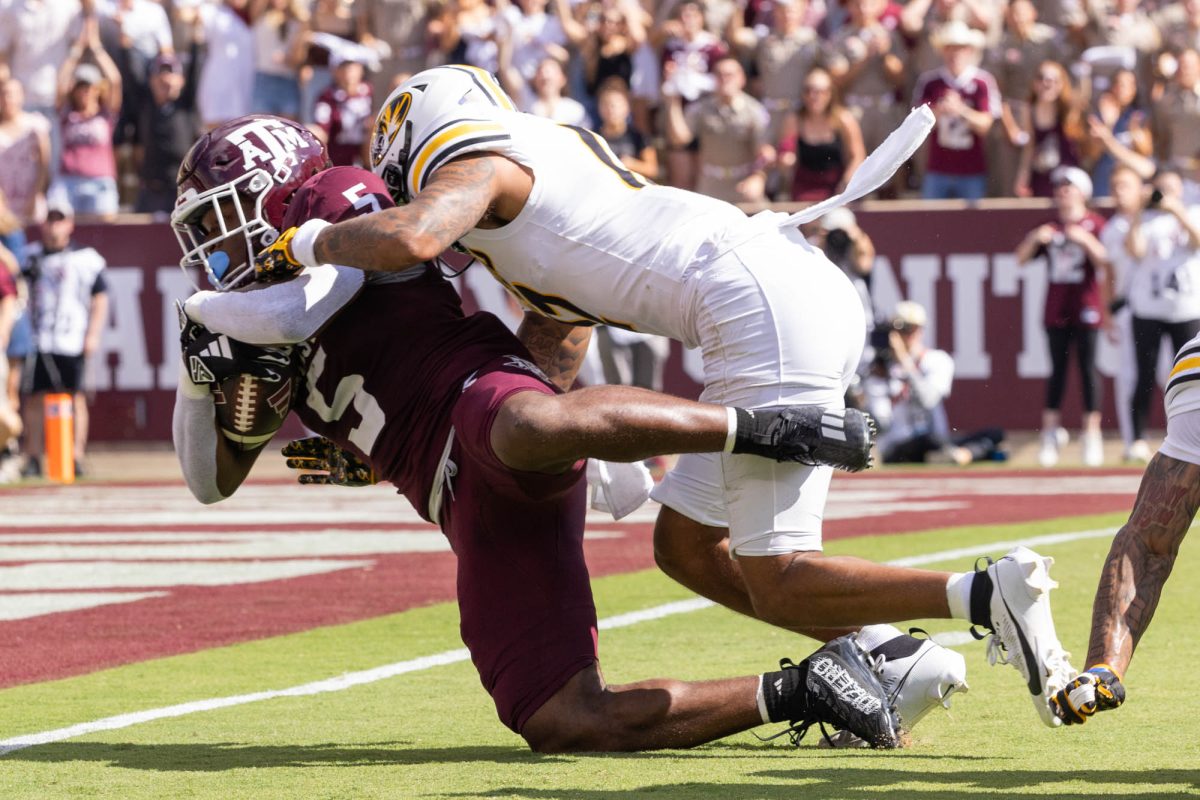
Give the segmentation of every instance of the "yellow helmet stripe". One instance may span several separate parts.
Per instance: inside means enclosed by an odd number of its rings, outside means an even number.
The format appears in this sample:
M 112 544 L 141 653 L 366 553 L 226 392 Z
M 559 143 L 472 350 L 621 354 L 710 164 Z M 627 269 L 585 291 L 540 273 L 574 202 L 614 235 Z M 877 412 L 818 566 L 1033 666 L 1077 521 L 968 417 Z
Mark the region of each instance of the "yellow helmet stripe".
M 505 134 L 504 130 L 500 125 L 484 122 L 464 122 L 452 126 L 428 142 L 417 155 L 413 162 L 413 166 L 409 174 L 410 188 L 414 196 L 424 183 L 424 170 L 435 153 L 459 139 L 484 134 Z
M 502 108 L 512 111 L 516 110 L 510 98 L 498 84 L 492 74 L 481 68 L 465 64 L 455 64 L 452 68 L 467 71 L 474 75 L 483 90 Z

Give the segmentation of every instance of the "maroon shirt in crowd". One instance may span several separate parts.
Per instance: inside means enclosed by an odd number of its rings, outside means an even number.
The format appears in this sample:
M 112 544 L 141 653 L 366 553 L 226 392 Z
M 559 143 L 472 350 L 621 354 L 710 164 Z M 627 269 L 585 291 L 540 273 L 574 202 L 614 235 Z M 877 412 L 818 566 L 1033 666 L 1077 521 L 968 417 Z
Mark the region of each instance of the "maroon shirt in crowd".
M 314 121 L 325 132 L 327 139 L 327 149 L 331 162 L 337 166 L 356 166 L 362 163 L 363 145 L 368 135 L 368 126 L 374 119 L 374 106 L 371 86 L 364 81 L 351 93 L 335 85 L 330 86 L 319 97 L 314 108 Z
M 939 115 L 934 132 L 929 141 L 928 171 L 948 175 L 979 175 L 988 172 L 983 138 L 975 133 L 962 118 Z M 969 68 L 956 78 L 944 68 L 923 73 L 918 81 L 914 94 L 914 106 L 927 104 L 935 109 L 941 98 L 950 92 L 957 91 L 967 107 L 997 116 L 1000 108 L 1000 94 L 994 78 L 987 72 L 977 68 Z
M 1049 328 L 1082 326 L 1097 328 L 1102 322 L 1101 299 L 1097 265 L 1093 263 L 1085 250 L 1078 244 L 1065 239 L 1063 223 L 1056 221 L 1051 223 L 1057 234 L 1050 245 L 1039 248 L 1035 256 L 1046 256 L 1048 281 L 1043 325 Z M 1105 223 L 1105 219 L 1095 212 L 1089 212 L 1079 223 L 1080 227 L 1098 238 Z

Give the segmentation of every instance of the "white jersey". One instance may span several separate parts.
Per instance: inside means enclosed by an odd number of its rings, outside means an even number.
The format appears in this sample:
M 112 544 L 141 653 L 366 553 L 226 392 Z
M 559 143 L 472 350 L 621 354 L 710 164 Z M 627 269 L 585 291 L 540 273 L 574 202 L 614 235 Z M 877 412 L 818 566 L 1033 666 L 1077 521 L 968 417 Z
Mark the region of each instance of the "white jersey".
M 733 205 L 698 194 L 655 185 L 624 167 L 597 134 L 503 108 L 469 107 L 467 118 L 459 111 L 432 121 L 424 135 L 419 130 L 414 141 L 429 143 L 415 149 L 407 177 L 410 193 L 415 196 L 439 165 L 464 152 L 485 151 L 503 155 L 531 169 L 535 183 L 524 207 L 515 219 L 499 229 L 474 229 L 460 240 L 527 308 L 564 322 L 606 324 L 672 337 L 693 348 L 700 345 L 697 323 L 686 296 L 686 278 L 741 241 L 766 232 L 783 237 L 773 224 L 751 220 Z
M 1173 215 L 1162 212 L 1147 215 L 1141 229 L 1147 245 L 1147 255 L 1132 271 L 1128 289 L 1128 300 L 1135 317 L 1171 322 L 1179 322 L 1200 319 L 1200 252 L 1193 248 L 1188 240 L 1188 234 Z M 1187 212 L 1194 223 L 1200 223 L 1200 208 L 1192 208 Z
M 1117 213 L 1102 228 L 1099 239 L 1106 249 L 1110 265 L 1113 271 L 1115 298 L 1127 298 L 1131 277 L 1138 264 L 1129 253 L 1125 242 L 1130 230 L 1130 219 L 1123 214 Z

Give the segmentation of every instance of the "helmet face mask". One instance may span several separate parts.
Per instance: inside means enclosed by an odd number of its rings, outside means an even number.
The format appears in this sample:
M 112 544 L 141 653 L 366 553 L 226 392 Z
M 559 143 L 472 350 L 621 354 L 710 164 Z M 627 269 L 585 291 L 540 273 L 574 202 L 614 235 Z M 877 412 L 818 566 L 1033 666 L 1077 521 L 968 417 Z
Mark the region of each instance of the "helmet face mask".
M 191 281 L 194 268 L 202 269 L 214 289 L 225 292 L 253 281 L 253 257 L 278 238 L 287 207 L 296 191 L 314 175 L 330 166 L 323 145 L 304 127 L 285 118 L 256 114 L 229 121 L 205 134 L 193 145 L 181 164 L 177 180 L 178 196 L 170 222 L 184 254 L 180 264 Z
M 234 181 L 203 192 L 181 194 L 170 223 L 184 253 L 179 265 L 187 272 L 192 268 L 201 268 L 211 286 L 219 291 L 228 291 L 243 285 L 253 278 L 253 257 L 278 238 L 279 232 L 263 218 L 264 201 L 273 184 L 265 170 L 258 169 Z M 252 209 L 247 207 L 251 198 L 253 202 Z

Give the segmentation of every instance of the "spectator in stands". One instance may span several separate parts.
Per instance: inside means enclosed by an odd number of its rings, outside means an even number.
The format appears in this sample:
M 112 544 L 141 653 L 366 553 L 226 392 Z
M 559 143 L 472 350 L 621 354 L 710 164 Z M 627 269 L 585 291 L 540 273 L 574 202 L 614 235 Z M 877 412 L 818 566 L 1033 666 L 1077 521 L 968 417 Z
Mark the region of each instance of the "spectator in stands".
M 1133 318 L 1132 323 L 1137 362 L 1137 383 L 1134 395 L 1132 427 L 1134 441 L 1142 440 L 1155 382 L 1155 368 L 1163 336 L 1167 335 L 1176 354 L 1200 329 L 1200 206 L 1184 206 L 1182 180 L 1178 173 L 1163 170 L 1154 180 L 1154 191 L 1147 200 L 1145 212 L 1133 219 L 1126 241 L 1127 256 L 1136 263 L 1129 280 L 1127 297 Z
M 997 28 L 1000 22 L 997 12 L 998 4 L 985 0 L 909 0 L 903 7 L 900 17 L 900 31 L 912 45 L 907 61 L 911 72 L 917 75 L 938 69 L 944 62 L 944 54 L 937 41 L 939 31 L 950 23 L 960 23 L 966 28 L 980 32 L 980 50 L 986 42 L 987 33 Z
M 507 37 L 512 48 L 512 65 L 526 81 L 531 81 L 546 58 L 552 58 L 562 64 L 568 63 L 572 54 L 567 48 L 580 46 L 588 37 L 588 30 L 572 16 L 566 0 L 523 0 L 516 0 L 515 4 L 504 0 L 496 0 L 499 28 L 496 35 Z M 549 5 L 553 5 L 554 14 L 546 13 Z
M 1086 4 L 1090 12 L 1085 34 L 1086 47 L 1107 46 L 1131 47 L 1137 54 L 1136 67 L 1142 86 L 1150 86 L 1154 57 L 1162 47 L 1162 37 L 1157 25 L 1140 6 L 1140 0 L 1105 0 Z
M 800 109 L 803 101 L 803 89 L 798 96 L 797 88 L 802 86 L 811 70 L 820 63 L 822 56 L 822 44 L 813 29 L 804 23 L 809 0 L 776 0 L 772 5 L 770 33 L 757 41 L 753 61 L 753 92 L 760 100 L 769 113 L 768 140 L 777 143 L 783 136 L 783 127 L 789 116 Z
M 176 191 L 175 182 L 180 164 L 201 130 L 197 101 L 198 76 L 203 68 L 206 51 L 203 41 L 203 27 L 196 23 L 192 28 L 193 37 L 189 49 L 186 71 L 175 55 L 162 55 L 152 64 L 148 85 L 138 86 L 138 94 L 144 97 L 138 122 L 139 140 L 145 142 L 139 170 L 140 182 L 135 208 L 138 213 L 169 213 L 174 206 Z
M 252 29 L 254 38 L 256 67 L 253 86 L 252 108 L 254 112 L 278 115 L 299 121 L 301 109 L 299 71 L 307 56 L 310 19 L 306 3 L 301 0 L 255 0 Z
M 628 169 L 656 181 L 659 169 L 657 152 L 642 133 L 632 124 L 631 109 L 627 89 L 618 77 L 613 77 L 598 91 L 597 104 L 600 121 L 599 132 L 613 152 Z
M 1200 0 L 1184 0 L 1183 2 L 1173 3 L 1160 7 L 1155 17 L 1162 39 L 1163 48 L 1169 52 L 1177 54 L 1189 49 L 1200 49 Z
M 924 307 L 912 301 L 901 301 L 885 327 L 880 329 L 879 343 L 866 382 L 867 408 L 882 429 L 876 443 L 883 463 L 950 463 L 965 465 L 980 460 L 1003 458 L 999 448 L 1004 438 L 1003 430 L 991 429 L 956 438 L 952 435 L 944 404 L 951 392 L 954 373 L 954 359 L 943 350 L 928 347 L 923 339 L 928 317 Z
M 22 429 L 17 392 L 20 373 L 15 376 L 10 375 L 10 361 L 5 355 L 11 343 L 18 319 L 22 317 L 22 305 L 17 283 L 23 250 L 24 237 L 18 221 L 3 205 L 2 195 L 0 195 L 0 484 L 14 482 L 19 476 L 19 463 L 17 459 L 16 440 Z
M 587 93 L 598 99 L 601 88 L 614 78 L 619 78 L 626 87 L 632 87 L 637 66 L 637 52 L 646 43 L 647 33 L 643 24 L 641 9 L 634 4 L 621 2 L 601 9 L 595 33 L 585 38 L 580 47 Z M 644 108 L 637 121 L 640 130 L 647 131 L 649 127 L 641 127 L 649 120 Z
M 1038 20 L 1038 11 L 1031 0 L 1013 0 L 1008 5 L 1004 32 L 998 46 L 990 49 L 985 59 L 986 69 L 996 80 L 1001 96 L 1001 125 L 993 128 L 988 151 L 989 179 L 989 195 L 1006 196 L 1013 192 L 1021 150 L 1029 139 L 1020 122 L 1030 111 L 1029 91 L 1041 62 L 1048 60 L 1061 60 L 1065 54 L 1065 43 L 1060 32 Z
M 198 9 L 203 29 L 203 39 L 215 45 L 209 49 L 200 76 L 196 95 L 203 126 L 210 129 L 225 121 L 251 113 L 254 84 L 252 78 L 255 70 L 254 47 L 254 36 L 249 26 L 249 0 L 220 0 L 215 5 L 199 5 Z
M 7 205 L 23 225 L 33 224 L 41 220 L 45 212 L 45 195 L 51 172 L 50 125 L 41 114 L 28 112 L 24 106 L 24 94 L 21 82 L 14 77 L 0 78 L 0 190 L 7 199 Z
M 936 129 L 928 144 L 928 160 L 922 188 L 922 197 L 929 199 L 959 199 L 973 201 L 984 198 L 987 190 L 987 163 L 984 142 L 1001 109 L 999 94 L 994 78 L 976 65 L 984 43 L 983 34 L 959 21 L 952 21 L 937 30 L 934 40 L 942 54 L 943 67 L 920 76 L 914 94 L 913 105 L 929 104 L 936 116 Z
M 52 191 L 64 193 L 67 201 L 78 213 L 111 217 L 117 213 L 119 204 L 116 164 L 113 141 L 123 97 L 121 72 L 101 45 L 97 20 L 88 18 L 80 35 L 60 70 L 58 102 L 59 120 L 62 142 L 58 177 Z
M 1096 113 L 1088 118 L 1089 149 L 1099 154 L 1091 168 L 1096 197 L 1107 197 L 1110 193 L 1109 184 L 1113 170 L 1120 160 L 1128 160 L 1128 156 L 1123 156 L 1123 150 L 1148 159 L 1152 154 L 1153 142 L 1146 112 L 1140 104 L 1137 77 L 1132 70 L 1120 70 L 1113 77 L 1110 88 L 1098 96 Z
M 375 111 L 371 85 L 365 81 L 365 67 L 350 51 L 333 53 L 330 64 L 333 69 L 334 80 L 317 101 L 314 111 L 315 131 L 326 146 L 330 160 L 337 166 L 361 166 L 369 162 L 365 150 L 368 139 L 368 130 L 374 120 Z
M 539 64 L 532 81 L 526 84 L 517 70 L 510 64 L 511 44 L 507 39 L 499 39 L 500 70 L 498 74 L 502 86 L 510 95 L 520 110 L 564 124 L 580 127 L 592 128 L 592 120 L 582 103 L 566 95 L 567 79 L 562 64 L 552 57 L 547 57 Z
M 727 55 L 728 49 L 718 37 L 705 28 L 704 7 L 696 0 L 684 0 L 675 9 L 675 17 L 662 27 L 668 35 L 663 46 L 662 59 L 662 82 L 661 93 L 669 108 L 677 99 L 682 108 L 687 108 L 714 90 L 716 83 L 712 70 L 718 60 Z M 687 189 L 696 188 L 699 139 L 685 137 L 686 145 L 675 144 L 668 132 L 667 171 L 670 185 Z
M 4 361 L 4 365 L 0 365 L 0 372 L 6 373 L 6 379 L 0 382 L 0 405 L 12 410 L 13 414 L 20 415 L 20 376 L 24 370 L 25 360 L 32 348 L 32 335 L 25 307 L 28 296 L 24 280 L 20 275 L 20 266 L 25 262 L 25 228 L 16 214 L 8 207 L 4 192 L 0 191 L 0 253 L 12 254 L 12 258 L 0 258 L 11 274 L 17 298 L 13 311 L 12 324 L 7 330 L 4 348 L 0 348 L 0 361 Z M 17 440 L 0 439 L 0 474 L 10 474 L 14 468 L 19 471 Z
M 774 147 L 767 141 L 768 114 L 760 103 L 744 91 L 745 73 L 736 58 L 726 57 L 716 62 L 712 70 L 717 82 L 716 91 L 693 104 L 685 112 L 680 95 L 669 96 L 667 108 L 667 139 L 674 147 L 686 147 L 694 141 L 698 144 L 699 162 L 696 191 L 734 203 L 759 203 L 765 200 L 766 165 L 775 161 Z
M 1086 206 L 1092 195 L 1092 185 L 1087 173 L 1077 167 L 1059 167 L 1052 175 L 1056 220 L 1033 229 L 1016 248 L 1018 263 L 1024 265 L 1038 258 L 1045 258 L 1048 286 L 1046 295 L 1044 319 L 1052 366 L 1042 418 L 1042 443 L 1038 461 L 1046 468 L 1058 463 L 1059 449 L 1067 437 L 1061 422 L 1061 405 L 1065 387 L 1068 358 L 1073 344 L 1080 373 L 1084 407 L 1083 464 L 1097 467 L 1103 460 L 1100 387 L 1095 360 L 1098 330 L 1107 326 L 1108 303 L 1112 293 L 1112 272 L 1108 267 L 1106 250 L 1098 238 L 1105 220 Z
M 834 34 L 830 43 L 829 67 L 837 89 L 844 103 L 857 117 L 861 127 L 866 151 L 871 152 L 893 130 L 904 115 L 906 103 L 899 101 L 897 93 L 905 87 L 904 44 L 899 33 L 884 26 L 881 19 L 887 0 L 847 0 L 850 21 Z
M 439 60 L 444 63 L 468 63 L 495 73 L 499 69 L 496 30 L 497 23 L 493 8 L 484 0 L 450 0 L 442 6 L 442 11 L 428 26 L 429 35 L 435 40 Z
M 1040 64 L 1030 94 L 1030 105 L 1020 124 L 1028 139 L 1022 151 L 1014 191 L 1018 197 L 1051 197 L 1056 193 L 1051 177 L 1058 167 L 1078 166 L 1080 162 L 1079 144 L 1084 136 L 1080 109 L 1066 71 L 1058 62 L 1046 61 Z
M 1200 151 L 1200 54 L 1194 49 L 1188 49 L 1179 54 L 1175 73 L 1161 98 L 1155 106 L 1152 125 L 1154 137 L 1154 153 L 1159 162 L 1175 168 L 1186 168 L 1195 154 Z
M 312 5 L 311 25 L 312 33 L 309 38 L 309 45 L 301 88 L 301 121 L 311 124 L 317 100 L 333 82 L 333 70 L 331 62 L 333 54 L 344 49 L 347 43 L 360 44 L 368 38 L 366 8 L 363 4 L 346 3 L 341 0 L 316 0 Z M 495 65 L 493 60 L 490 69 L 494 71 Z
M 802 82 L 802 100 L 798 112 L 788 112 L 777 145 L 777 160 L 785 175 L 789 198 L 795 201 L 820 201 L 840 192 L 865 157 L 861 130 L 853 114 L 837 101 L 831 75 L 823 68 L 813 68 Z
M 83 21 L 83 7 L 79 0 L 44 0 L 40 2 L 0 2 L 0 64 L 7 64 L 13 76 L 24 87 L 25 109 L 43 116 L 49 121 L 50 153 L 48 162 L 52 174 L 57 168 L 59 153 L 58 115 L 56 107 L 59 67 L 66 59 L 72 44 L 78 37 Z M 12 199 L 15 208 L 18 200 Z
M 391 93 L 393 77 L 401 73 L 412 74 L 425 68 L 427 59 L 426 30 L 437 3 L 433 0 L 358 0 L 365 4 L 365 26 L 367 33 L 363 42 L 381 50 L 381 67 L 372 77 L 372 90 L 376 97 L 386 98 Z M 378 42 L 386 43 L 386 47 L 378 48 Z
M 1115 203 L 1115 212 L 1102 229 L 1100 239 L 1106 250 L 1112 275 L 1113 298 L 1110 304 L 1112 338 L 1118 357 L 1113 379 L 1114 402 L 1119 430 L 1124 446 L 1124 460 L 1145 463 L 1149 461 L 1151 453 L 1146 440 L 1134 436 L 1132 418 L 1133 401 L 1138 373 L 1132 323 L 1132 313 L 1128 300 L 1130 282 L 1139 265 L 1126 244 L 1132 227 L 1139 225 L 1146 199 L 1145 185 L 1137 170 L 1119 162 L 1110 173 L 1111 192 Z
M 125 47 L 129 50 L 127 59 L 117 59 L 123 90 L 120 114 L 116 120 L 114 144 L 136 146 L 142 144 L 136 138 L 136 124 L 141 111 L 138 103 L 141 98 L 133 91 L 134 86 L 146 84 L 153 61 L 161 54 L 174 52 L 171 23 L 163 4 L 154 0 L 97 0 L 96 9 L 103 49 L 114 56 Z
M 41 241 L 27 248 L 24 274 L 29 284 L 31 317 L 36 351 L 30 381 L 30 396 L 26 411 L 28 456 L 23 473 L 28 478 L 42 475 L 43 433 L 43 396 L 48 393 L 63 392 L 73 394 L 76 472 L 82 475 L 88 436 L 88 412 L 84 386 L 85 362 L 98 348 L 108 312 L 107 288 L 104 276 L 105 259 L 91 247 L 76 247 L 70 242 L 74 229 L 73 210 L 60 199 L 51 198 L 46 221 L 41 227 Z

